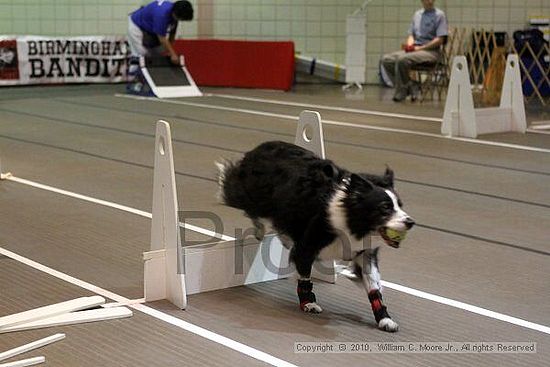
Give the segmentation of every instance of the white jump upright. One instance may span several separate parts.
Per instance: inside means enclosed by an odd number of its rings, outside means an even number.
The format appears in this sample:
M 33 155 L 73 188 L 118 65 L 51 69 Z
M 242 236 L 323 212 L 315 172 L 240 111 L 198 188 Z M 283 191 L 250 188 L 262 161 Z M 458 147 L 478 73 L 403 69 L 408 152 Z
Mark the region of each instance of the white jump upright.
M 526 120 L 518 58 L 514 53 L 507 57 L 505 74 L 499 107 L 481 108 L 475 110 L 466 56 L 456 56 L 453 61 L 450 81 L 441 130 L 442 135 L 476 138 L 480 134 L 514 131 L 524 133 L 526 129 Z
M 179 228 L 178 209 L 170 127 L 167 122 L 159 120 L 156 127 L 153 194 L 151 237 L 151 251 L 144 253 L 144 297 L 147 302 L 152 301 L 166 299 L 181 309 L 185 309 L 187 304 L 186 297 L 185 278 L 181 253 L 181 244 Z
M 325 157 L 324 139 L 320 114 L 315 111 L 303 110 L 300 115 L 295 138 L 295 144 L 314 153 L 319 157 L 324 159 Z M 334 261 L 316 261 L 312 270 L 312 277 L 324 281 L 331 283 L 336 283 L 336 274 Z

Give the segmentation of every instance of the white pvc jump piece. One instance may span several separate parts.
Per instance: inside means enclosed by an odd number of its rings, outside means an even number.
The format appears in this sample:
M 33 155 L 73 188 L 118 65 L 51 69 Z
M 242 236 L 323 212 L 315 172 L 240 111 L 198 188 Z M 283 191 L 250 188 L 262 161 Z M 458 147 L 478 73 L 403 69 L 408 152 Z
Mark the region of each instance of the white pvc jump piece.
M 300 113 L 295 140 L 295 144 L 314 153 L 320 158 L 325 159 L 324 137 L 322 127 L 321 117 L 319 112 L 305 110 Z M 334 261 L 316 261 L 313 267 L 311 276 L 314 278 L 331 283 L 336 283 L 336 273 Z
M 514 131 L 524 133 L 527 127 L 523 97 L 521 79 L 517 55 L 510 54 L 507 58 L 505 74 L 499 107 L 474 109 L 472 92 L 466 56 L 456 56 L 453 61 L 451 76 L 446 102 L 441 132 L 443 135 L 475 138 L 481 134 Z
M 145 58 L 143 57 L 140 58 L 140 67 L 143 75 L 154 94 L 159 98 L 166 98 L 189 97 L 202 96 L 201 92 L 196 85 L 191 75 L 185 66 L 185 60 L 183 55 L 180 55 L 180 59 L 181 71 L 188 83 L 188 85 L 179 85 L 175 86 L 171 85 L 168 86 L 159 84 L 155 82 L 154 78 L 146 67 Z
M 83 297 L 72 300 L 46 306 L 6 316 L 0 318 L 0 333 L 12 327 L 23 324 L 67 313 L 69 312 L 82 310 L 98 306 L 105 303 L 105 299 L 100 296 L 93 296 L 89 297 Z
M 56 334 L 21 346 L 4 352 L 0 353 L 0 361 L 10 358 L 14 357 L 23 353 L 29 352 L 36 349 L 50 344 L 56 342 L 65 338 L 65 334 L 61 333 Z
M 31 366 L 43 363 L 45 362 L 45 357 L 43 356 L 38 356 L 40 357 L 35 357 L 17 361 L 7 363 L 3 364 L 0 364 L 0 367 L 24 367 Z
M 128 317 L 132 316 L 132 311 L 125 307 L 113 307 L 111 308 L 102 308 L 84 311 L 72 312 L 38 320 L 1 329 L 0 334 L 2 333 L 27 330 L 50 327 L 86 323 L 98 321 L 102 321 Z
M 151 235 L 151 251 L 143 253 L 144 265 L 144 296 L 146 302 L 166 299 L 181 309 L 185 309 L 187 304 L 185 285 L 185 278 L 181 258 L 181 244 L 179 228 L 178 207 L 170 127 L 167 122 L 160 120 L 156 125 L 153 196 Z

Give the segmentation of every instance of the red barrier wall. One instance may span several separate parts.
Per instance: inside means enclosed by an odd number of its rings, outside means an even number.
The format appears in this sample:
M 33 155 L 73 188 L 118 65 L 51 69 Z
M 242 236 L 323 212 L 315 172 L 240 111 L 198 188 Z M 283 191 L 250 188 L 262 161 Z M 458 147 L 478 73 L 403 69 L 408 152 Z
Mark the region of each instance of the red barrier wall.
M 229 40 L 185 40 L 175 40 L 174 46 L 175 52 L 185 55 L 186 65 L 198 86 L 212 86 L 262 88 L 287 90 L 291 88 L 294 76 L 294 42 L 239 41 Z

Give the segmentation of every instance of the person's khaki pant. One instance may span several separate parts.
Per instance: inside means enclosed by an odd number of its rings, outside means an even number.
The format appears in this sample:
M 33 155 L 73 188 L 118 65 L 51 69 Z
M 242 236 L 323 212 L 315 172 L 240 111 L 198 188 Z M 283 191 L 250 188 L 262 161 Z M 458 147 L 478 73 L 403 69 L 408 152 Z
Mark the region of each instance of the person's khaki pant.
M 393 83 L 396 90 L 396 93 L 406 91 L 406 88 L 409 86 L 410 80 L 409 72 L 412 66 L 419 64 L 433 62 L 435 63 L 440 57 L 440 51 L 436 50 L 430 51 L 421 50 L 412 52 L 398 51 L 386 54 L 382 57 L 383 66 Z

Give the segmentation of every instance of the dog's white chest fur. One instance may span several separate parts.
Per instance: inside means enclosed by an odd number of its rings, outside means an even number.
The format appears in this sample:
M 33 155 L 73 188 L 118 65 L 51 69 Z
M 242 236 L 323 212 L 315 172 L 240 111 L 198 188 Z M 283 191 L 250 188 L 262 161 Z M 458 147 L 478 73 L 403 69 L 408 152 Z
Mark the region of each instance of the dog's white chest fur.
M 355 253 L 364 249 L 364 244 L 363 240 L 357 240 L 348 230 L 346 213 L 342 201 L 345 197 L 345 187 L 350 181 L 344 181 L 335 191 L 328 204 L 328 217 L 330 224 L 337 233 L 337 238 L 329 245 L 322 249 L 318 257 L 323 260 L 344 260 L 348 261 L 352 259 L 354 254 Z
M 347 232 L 347 218 L 345 210 L 342 201 L 346 195 L 345 190 L 345 186 L 348 182 L 345 182 L 338 187 L 333 194 L 329 201 L 328 206 L 328 215 L 329 221 L 332 227 L 338 231 L 343 232 Z
M 322 249 L 318 257 L 324 260 L 339 259 L 349 260 L 359 251 L 370 248 L 370 244 L 366 243 L 370 238 L 362 239 L 358 240 L 352 235 L 348 226 L 348 213 L 345 206 L 344 200 L 346 200 L 347 191 L 347 187 L 350 183 L 349 179 L 344 179 L 340 185 L 336 188 L 329 201 L 327 207 L 328 221 L 333 230 L 337 233 L 337 239 L 328 246 Z M 406 222 L 411 219 L 407 213 L 402 210 L 397 197 L 391 190 L 385 189 L 385 193 L 391 201 L 393 205 L 393 213 L 385 222 L 382 226 L 401 231 L 407 230 Z

